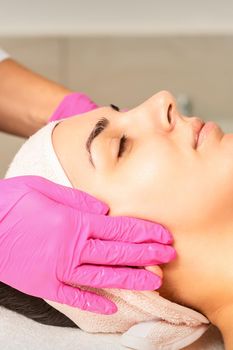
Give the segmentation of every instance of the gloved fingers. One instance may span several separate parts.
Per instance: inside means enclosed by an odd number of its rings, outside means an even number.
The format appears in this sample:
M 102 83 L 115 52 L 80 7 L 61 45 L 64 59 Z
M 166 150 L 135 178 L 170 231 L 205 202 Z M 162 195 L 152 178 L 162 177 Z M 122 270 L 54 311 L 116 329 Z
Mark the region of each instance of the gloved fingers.
M 91 238 L 98 238 L 103 240 L 114 241 L 134 242 L 135 243 L 157 242 L 167 244 L 173 243 L 172 235 L 166 228 L 159 224 L 153 222 L 126 216 L 107 216 L 103 215 L 98 217 L 94 215 L 93 218 L 94 227 L 93 228 Z
M 105 241 L 89 239 L 83 247 L 80 258 L 80 263 L 83 264 L 84 263 L 102 265 L 112 265 L 135 266 L 142 266 L 157 265 L 161 264 L 166 263 L 172 260 L 176 257 L 175 249 L 171 246 L 158 243 L 143 243 L 137 244 L 124 242 L 110 241 Z
M 117 306 L 111 301 L 104 297 L 98 295 L 92 292 L 82 290 L 79 288 L 64 284 L 60 283 L 58 290 L 58 295 L 56 300 L 52 300 L 54 301 L 74 307 L 76 307 L 86 311 L 90 311 L 95 313 L 106 314 L 111 314 L 117 312 Z
M 62 204 L 84 212 L 95 214 L 105 214 L 109 211 L 109 207 L 106 204 L 85 192 L 55 183 L 49 180 L 39 176 L 34 176 L 23 176 L 22 177 L 21 181 L 25 181 L 26 185 L 31 188 L 41 193 L 49 198 Z
M 158 289 L 161 285 L 162 281 L 160 277 L 153 273 L 142 268 L 137 269 L 128 267 L 113 267 L 107 266 L 85 265 L 80 265 L 72 275 L 72 284 L 80 285 L 89 286 L 97 288 L 117 288 L 133 290 L 154 290 Z

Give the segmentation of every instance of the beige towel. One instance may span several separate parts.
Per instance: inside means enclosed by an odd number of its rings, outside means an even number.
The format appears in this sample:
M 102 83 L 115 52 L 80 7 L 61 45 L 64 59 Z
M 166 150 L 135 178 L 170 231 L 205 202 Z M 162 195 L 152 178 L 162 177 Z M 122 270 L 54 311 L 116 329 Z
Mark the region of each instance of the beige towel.
M 88 332 L 114 333 L 118 332 L 123 334 L 121 338 L 122 345 L 128 346 L 134 349 L 145 350 L 165 350 L 180 349 L 192 343 L 202 335 L 207 329 L 209 325 L 208 319 L 201 314 L 195 311 L 175 303 L 169 301 L 160 296 L 158 292 L 152 291 L 142 291 L 142 292 L 119 289 L 99 289 L 88 287 L 80 287 L 84 290 L 93 291 L 108 298 L 117 304 L 118 308 L 117 314 L 109 315 L 103 315 L 93 314 L 87 311 L 80 310 L 53 302 L 47 301 L 49 304 L 63 312 L 71 319 L 82 329 Z
M 123 345 L 129 346 L 134 349 L 147 350 L 151 350 L 180 349 L 192 343 L 202 335 L 207 329 L 209 325 L 208 319 L 199 313 L 193 310 L 171 302 L 163 298 L 156 292 L 149 291 L 145 292 L 131 291 L 119 289 L 98 289 L 82 287 L 84 289 L 93 290 L 102 295 L 106 295 L 110 299 L 116 303 L 118 307 L 118 313 L 111 315 L 100 315 L 96 314 L 48 301 L 53 306 L 63 312 L 76 322 L 80 328 L 88 332 L 94 332 L 113 333 L 118 332 L 123 333 L 121 340 Z M 54 127 L 59 121 L 53 121 L 41 129 L 27 140 L 22 146 L 14 158 L 7 172 L 5 177 L 10 177 L 22 175 L 39 175 L 60 184 L 71 187 L 73 187 L 66 175 L 54 151 L 51 138 L 52 131 Z

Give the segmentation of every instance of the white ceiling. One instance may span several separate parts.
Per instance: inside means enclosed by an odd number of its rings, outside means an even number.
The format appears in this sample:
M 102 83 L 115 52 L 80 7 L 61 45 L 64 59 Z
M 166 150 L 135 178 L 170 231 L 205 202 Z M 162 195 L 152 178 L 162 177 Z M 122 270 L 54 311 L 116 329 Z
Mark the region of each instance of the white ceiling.
M 174 1 L 162 0 L 84 0 L 22 0 L 18 1 L 12 0 L 0 0 L 0 35 L 30 35 L 83 35 L 104 34 L 108 35 L 129 34 L 141 35 L 166 34 L 196 34 L 200 33 L 215 34 L 222 33 L 233 34 L 233 1 L 229 0 L 225 0 L 219 1 L 215 0 L 178 0 Z

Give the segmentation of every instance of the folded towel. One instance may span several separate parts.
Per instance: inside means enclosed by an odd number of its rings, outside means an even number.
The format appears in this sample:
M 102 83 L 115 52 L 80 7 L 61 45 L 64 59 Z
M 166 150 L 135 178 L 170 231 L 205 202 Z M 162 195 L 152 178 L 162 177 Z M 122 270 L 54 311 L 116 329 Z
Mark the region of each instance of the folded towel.
M 88 332 L 115 333 L 117 332 L 122 333 L 121 341 L 123 345 L 128 346 L 134 349 L 147 350 L 154 349 L 158 350 L 173 349 L 180 349 L 192 343 L 197 339 L 209 328 L 209 320 L 201 314 L 191 309 L 169 301 L 160 296 L 158 292 L 146 291 L 141 292 L 118 289 L 98 289 L 80 286 L 83 290 L 92 290 L 101 295 L 106 296 L 117 304 L 118 308 L 117 314 L 109 315 L 101 315 L 82 310 L 53 302 L 47 301 L 51 305 L 67 315 L 82 329 Z M 22 175 L 38 175 L 58 183 L 69 187 L 73 187 L 63 169 L 54 151 L 51 137 L 53 128 L 59 121 L 52 121 L 29 138 L 22 146 L 14 158 L 7 172 L 5 178 Z
M 152 291 L 142 291 L 142 292 L 119 289 L 98 289 L 90 287 L 78 286 L 84 290 L 93 291 L 98 294 L 106 297 L 116 303 L 118 310 L 114 315 L 105 315 L 91 314 L 90 312 L 81 310 L 77 311 L 77 309 L 46 300 L 51 305 L 64 313 L 78 325 L 82 330 L 95 333 L 99 332 L 106 333 L 123 333 L 120 343 L 133 349 L 144 350 L 171 350 L 180 349 L 192 343 L 202 335 L 207 329 L 209 325 L 209 321 L 201 314 L 193 310 L 172 302 L 160 296 L 158 292 Z
M 122 350 L 127 348 L 120 346 L 120 340 L 121 334 L 99 334 L 87 333 L 79 329 L 54 327 L 41 324 L 14 312 L 0 307 L 0 340 L 1 348 L 5 350 L 55 350 Z M 188 350 L 224 350 L 220 335 L 216 328 L 212 326 L 194 343 L 188 347 Z

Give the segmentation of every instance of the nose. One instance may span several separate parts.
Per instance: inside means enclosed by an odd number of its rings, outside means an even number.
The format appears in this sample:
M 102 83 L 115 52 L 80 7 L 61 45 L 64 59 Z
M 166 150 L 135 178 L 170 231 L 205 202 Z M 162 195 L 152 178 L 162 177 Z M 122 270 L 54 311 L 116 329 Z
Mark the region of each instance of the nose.
M 176 101 L 174 97 L 169 91 L 164 90 L 159 92 L 154 95 L 148 100 L 146 101 L 147 109 L 147 115 L 153 120 L 151 120 L 157 128 L 161 128 L 164 131 L 170 131 L 174 126 L 178 117 L 179 117 L 179 113 L 177 107 Z

